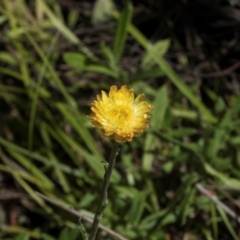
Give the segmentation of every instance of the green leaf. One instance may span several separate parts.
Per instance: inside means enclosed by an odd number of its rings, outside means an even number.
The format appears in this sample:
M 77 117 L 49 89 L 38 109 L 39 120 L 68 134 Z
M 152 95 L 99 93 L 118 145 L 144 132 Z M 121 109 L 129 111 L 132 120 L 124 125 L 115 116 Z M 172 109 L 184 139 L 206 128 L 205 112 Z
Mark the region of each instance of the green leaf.
M 85 66 L 84 71 L 89 72 L 94 72 L 104 74 L 109 76 L 115 79 L 119 78 L 118 77 L 118 73 L 117 72 L 110 69 L 108 68 L 110 67 L 106 67 L 102 65 L 86 65 L 86 68 Z
M 8 151 L 14 158 L 15 159 L 23 166 L 35 177 L 39 180 L 46 189 L 50 189 L 49 190 L 54 188 L 54 185 L 50 179 L 46 176 L 42 172 L 39 168 L 35 167 L 31 160 L 27 158 L 21 154 L 15 151 L 12 151 L 12 149 L 9 149 Z
M 208 143 L 207 152 L 209 159 L 214 159 L 224 143 L 223 140 L 223 138 L 229 134 L 228 127 L 231 126 L 232 122 L 231 115 L 231 110 L 227 111 L 216 128 L 216 129 L 213 136 Z
M 135 81 L 140 80 L 151 78 L 158 78 L 166 75 L 165 74 L 158 66 L 158 68 L 154 68 L 149 70 L 146 70 L 139 72 L 136 73 L 131 76 L 131 81 Z M 139 81 L 138 82 L 139 84 Z
M 129 216 L 128 221 L 130 223 L 134 226 L 137 226 L 142 216 L 144 209 L 146 199 L 149 193 L 148 191 L 143 191 L 145 192 L 138 192 L 135 196 L 133 200 L 131 208 L 129 212 Z
M 153 45 L 155 49 L 155 51 L 157 51 L 158 56 L 161 57 L 168 51 L 170 44 L 170 40 L 168 39 L 164 39 L 166 40 L 162 40 L 158 41 Z M 142 60 L 142 65 L 141 63 L 142 68 L 148 70 L 146 69 L 151 69 L 155 64 L 156 66 L 156 61 L 152 58 L 152 54 L 149 52 L 148 51 Z
M 101 42 L 100 47 L 101 47 L 101 51 L 103 55 L 107 61 L 108 63 L 108 67 L 109 65 L 110 69 L 116 72 L 118 71 L 118 69 L 117 65 L 116 60 L 113 54 L 112 49 L 109 49 L 111 48 L 107 46 L 105 42 Z
M 75 44 L 77 44 L 79 43 L 79 39 L 69 30 L 59 18 L 55 15 L 44 1 L 40 0 L 38 0 L 39 7 L 41 7 L 50 20 L 53 26 L 60 32 L 71 42 Z
M 118 24 L 114 40 L 113 49 L 113 53 L 117 63 L 121 57 L 124 47 L 126 41 L 127 33 L 128 26 L 131 22 L 133 10 L 133 8 L 132 4 L 128 1 L 125 8 L 123 12 L 118 20 Z
M 233 240 L 239 240 L 238 234 L 234 231 L 233 227 L 228 218 L 226 214 L 221 207 L 217 206 L 217 209 L 221 216 L 226 226 L 233 238 Z
M 113 0 L 96 0 L 93 7 L 92 14 L 92 23 L 95 25 L 105 22 L 112 18 L 112 12 L 115 11 L 116 8 Z
M 63 58 L 66 63 L 70 66 L 80 70 L 83 70 L 85 66 L 86 58 L 86 56 L 82 54 L 78 53 L 70 52 L 66 52 L 65 54 L 64 52 Z
M 215 169 L 209 164 L 205 162 L 204 164 L 203 162 L 206 171 L 211 175 L 217 178 L 223 182 L 221 183 L 223 183 L 227 186 L 232 187 L 230 186 L 240 187 L 240 181 L 236 179 L 228 177 L 228 176 L 223 173 L 218 171 Z
M 67 165 L 60 163 L 53 162 L 49 161 L 49 159 L 37 153 L 30 151 L 12 143 L 0 137 L 0 144 L 5 147 L 13 150 L 29 157 L 33 159 L 31 160 L 36 160 L 43 163 L 47 166 L 54 168 L 62 169 L 60 170 L 63 171 L 67 173 L 77 177 L 82 176 L 82 174 L 81 169 L 74 169 Z
M 150 123 L 151 128 L 155 130 L 156 131 L 162 128 L 164 121 L 165 114 L 169 103 L 167 87 L 165 85 L 159 89 L 156 93 L 155 98 L 153 105 L 152 116 L 153 116 Z M 146 171 L 150 171 L 152 168 L 152 164 L 154 155 L 153 155 L 152 151 L 156 148 L 156 144 L 157 142 L 156 136 L 151 133 L 147 133 L 147 134 L 144 145 L 144 151 L 142 163 L 143 169 Z
M 101 156 L 96 146 L 92 136 L 87 128 L 86 124 L 87 116 L 85 116 L 82 114 L 77 110 L 65 104 L 61 103 L 57 103 L 56 106 L 69 124 L 72 126 L 83 140 L 88 147 L 90 151 L 100 157 Z
M 215 123 L 217 122 L 217 119 L 195 95 L 191 90 L 176 73 L 171 67 L 163 58 L 159 56 L 157 51 L 155 47 L 147 40 L 143 34 L 136 29 L 133 25 L 129 24 L 128 30 L 131 35 L 143 46 L 148 53 L 155 61 L 158 65 L 164 72 L 169 78 L 171 81 L 179 90 L 185 97 L 189 99 L 189 100 L 204 116 L 209 121 Z M 116 13 L 115 16 L 118 20 L 119 17 Z
M 162 128 L 163 126 L 165 114 L 168 106 L 169 105 L 168 90 L 166 85 L 164 85 L 156 92 L 155 99 L 153 105 L 152 114 L 152 118 L 150 123 L 151 127 L 155 130 L 158 130 Z
M 16 59 L 9 53 L 7 52 L 0 52 L 0 61 L 13 65 L 16 65 L 17 63 Z
M 66 228 L 64 228 L 61 232 L 59 237 L 58 240 L 76 240 L 78 236 L 79 232 L 79 229 L 77 228 L 72 229 Z
M 0 164 L 0 168 L 3 172 L 4 171 L 11 173 L 14 178 L 15 178 L 18 183 L 32 198 L 33 199 L 41 206 L 45 209 L 46 212 L 51 213 L 52 211 L 44 202 L 35 192 L 29 184 L 24 180 L 23 175 L 24 177 L 24 172 L 20 171 L 18 171 L 7 166 L 7 167 Z M 25 178 L 27 178 L 26 176 Z
M 83 156 L 87 163 L 96 174 L 98 176 L 101 178 L 103 177 L 104 173 L 104 167 L 102 163 L 100 162 L 104 160 L 102 156 L 100 155 L 93 155 L 87 152 L 80 144 L 73 140 L 70 136 L 66 135 L 63 131 L 59 132 L 58 131 L 59 136 L 60 136 L 65 139 L 65 141 L 69 144 L 69 148 L 70 147 Z M 116 170 L 114 170 L 112 174 L 111 181 L 113 182 L 117 182 L 120 180 L 120 176 Z
M 26 232 L 24 233 L 22 233 L 15 237 L 14 240 L 29 240 L 30 234 Z
M 42 234 L 42 239 L 45 240 L 56 240 L 56 239 L 49 235 L 45 233 Z

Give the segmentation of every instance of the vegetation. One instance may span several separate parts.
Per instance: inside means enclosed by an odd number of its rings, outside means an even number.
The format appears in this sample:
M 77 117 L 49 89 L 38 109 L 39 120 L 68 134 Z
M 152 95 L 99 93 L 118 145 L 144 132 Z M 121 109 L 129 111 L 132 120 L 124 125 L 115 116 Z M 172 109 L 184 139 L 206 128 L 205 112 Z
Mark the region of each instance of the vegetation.
M 99 192 L 104 173 L 104 161 L 108 159 L 111 146 L 110 140 L 102 138 L 99 131 L 92 128 L 90 120 L 86 117 L 90 112 L 90 104 L 101 90 L 108 91 L 111 85 L 126 85 L 138 94 L 144 92 L 147 100 L 153 107 L 150 128 L 131 142 L 122 144 L 111 179 L 108 197 L 108 205 L 105 209 L 97 239 L 177 240 L 204 239 L 212 240 L 239 239 L 239 213 L 240 169 L 240 117 L 239 75 L 237 71 L 240 46 L 236 21 L 229 11 L 239 11 L 236 3 L 225 3 L 226 16 L 219 3 L 211 8 L 200 1 L 184 6 L 187 13 L 194 15 L 195 4 L 214 12 L 215 22 L 221 24 L 223 20 L 230 24 L 227 31 L 221 26 L 213 33 L 211 19 L 201 18 L 201 30 L 198 25 L 190 26 L 179 21 L 171 28 L 171 12 L 178 12 L 183 1 L 176 1 L 176 5 L 166 11 L 166 3 L 153 3 L 143 10 L 140 3 L 126 4 L 109 0 L 87 1 L 27 0 L 1 0 L 0 5 L 1 44 L 0 57 L 0 237 L 5 240 L 52 239 L 71 240 L 84 238 L 84 227 L 89 234 L 96 209 Z M 159 23 L 161 34 L 153 39 L 149 36 L 152 20 Z M 182 38 L 188 29 L 191 41 L 190 48 Z M 157 9 L 165 21 L 158 16 L 147 19 Z

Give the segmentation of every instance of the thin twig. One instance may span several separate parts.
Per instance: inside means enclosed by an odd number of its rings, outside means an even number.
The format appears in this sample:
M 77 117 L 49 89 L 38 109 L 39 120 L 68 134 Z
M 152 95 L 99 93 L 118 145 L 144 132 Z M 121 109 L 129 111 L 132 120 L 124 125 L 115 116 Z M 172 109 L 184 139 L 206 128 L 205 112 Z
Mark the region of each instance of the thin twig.
M 212 184 L 214 185 L 216 190 L 217 190 L 224 196 L 229 200 L 235 205 L 239 208 L 240 208 L 240 202 L 234 199 L 226 190 L 226 189 L 221 188 L 221 187 L 216 185 L 216 187 L 214 183 Z M 205 188 L 209 188 L 206 186 L 205 184 Z
M 17 199 L 22 198 L 29 198 L 29 195 L 25 194 L 26 193 L 12 192 L 0 192 L 0 201 L 5 201 Z
M 230 67 L 222 71 L 210 73 L 202 74 L 204 73 L 196 74 L 202 78 L 213 78 L 220 77 L 231 74 L 233 71 L 240 67 L 240 61 L 236 63 Z
M 199 183 L 198 183 L 195 185 L 198 190 L 205 195 L 217 205 L 223 209 L 227 214 L 233 218 L 238 221 L 239 224 L 240 222 L 240 216 L 239 216 L 234 212 L 225 204 L 218 199 L 217 196 L 216 196 L 212 194 L 205 188 Z
M 240 187 L 230 186 L 222 186 L 208 185 L 204 185 L 205 188 L 210 189 L 224 190 L 233 191 L 240 191 Z
M 38 192 L 35 192 L 38 196 L 47 201 L 58 207 L 75 216 L 92 224 L 93 223 L 93 219 L 80 214 L 79 212 L 72 208 L 67 207 L 53 200 Z M 109 234 L 110 235 L 120 240 L 128 240 L 128 239 L 122 236 L 116 232 L 108 228 L 101 224 L 99 224 L 99 228 L 103 230 Z

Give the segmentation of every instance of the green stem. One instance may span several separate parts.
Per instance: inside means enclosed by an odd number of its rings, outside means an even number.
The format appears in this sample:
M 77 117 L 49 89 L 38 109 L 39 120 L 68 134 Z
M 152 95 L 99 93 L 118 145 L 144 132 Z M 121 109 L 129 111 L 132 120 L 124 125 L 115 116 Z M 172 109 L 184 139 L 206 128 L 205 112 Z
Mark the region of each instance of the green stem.
M 117 143 L 115 142 L 112 147 L 111 153 L 109 161 L 106 165 L 106 171 L 105 173 L 101 191 L 100 194 L 99 200 L 96 213 L 94 219 L 91 231 L 89 240 L 94 240 L 96 236 L 99 224 L 104 210 L 107 204 L 107 193 L 110 181 L 110 178 L 115 164 L 116 158 L 118 154 L 119 150 L 119 147 Z

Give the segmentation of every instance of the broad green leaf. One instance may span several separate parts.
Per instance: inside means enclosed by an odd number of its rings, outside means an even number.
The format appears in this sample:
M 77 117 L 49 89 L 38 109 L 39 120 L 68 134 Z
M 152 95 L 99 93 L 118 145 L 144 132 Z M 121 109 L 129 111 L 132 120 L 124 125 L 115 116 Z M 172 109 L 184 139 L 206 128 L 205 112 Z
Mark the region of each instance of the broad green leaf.
M 78 53 L 70 52 L 66 52 L 65 54 L 64 52 L 63 58 L 66 63 L 70 66 L 80 70 L 83 70 L 85 66 L 86 58 L 86 56 L 82 54 Z

